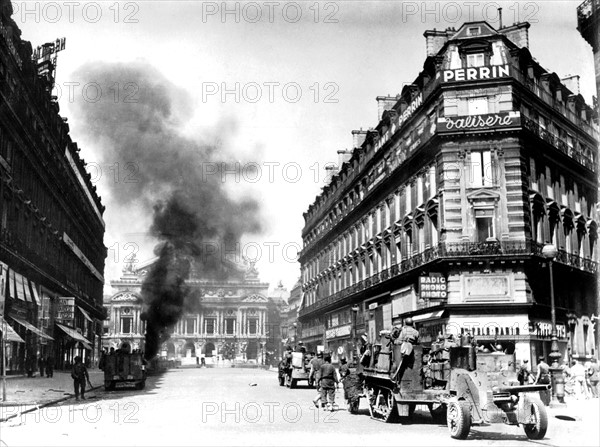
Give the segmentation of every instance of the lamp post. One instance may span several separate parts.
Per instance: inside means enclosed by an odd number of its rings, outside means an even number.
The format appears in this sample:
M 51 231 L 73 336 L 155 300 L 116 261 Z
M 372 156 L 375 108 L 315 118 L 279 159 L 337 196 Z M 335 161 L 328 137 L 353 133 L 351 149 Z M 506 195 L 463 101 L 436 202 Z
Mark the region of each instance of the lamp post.
M 562 403 L 564 398 L 564 380 L 562 375 L 562 371 L 559 366 L 559 359 L 561 355 L 559 351 L 558 342 L 556 322 L 556 312 L 553 275 L 553 262 L 558 253 L 557 247 L 552 244 L 547 244 L 542 249 L 542 256 L 548 261 L 550 289 L 551 323 L 551 351 L 549 355 L 551 362 L 551 368 L 553 387 L 553 393 L 558 400 Z
M 359 306 L 356 305 L 352 307 L 353 318 L 352 333 L 353 344 L 354 346 L 353 352 L 354 350 L 353 358 L 350 360 L 354 361 L 354 355 L 358 355 L 357 330 L 356 328 L 357 324 L 357 315 L 359 310 Z

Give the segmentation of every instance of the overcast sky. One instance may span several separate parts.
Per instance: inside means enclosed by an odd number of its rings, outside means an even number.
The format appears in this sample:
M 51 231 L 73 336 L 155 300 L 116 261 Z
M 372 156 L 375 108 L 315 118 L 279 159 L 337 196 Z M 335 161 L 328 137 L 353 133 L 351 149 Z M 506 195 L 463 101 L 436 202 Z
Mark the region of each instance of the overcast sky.
M 151 209 L 121 209 L 110 206 L 129 172 L 120 164 L 117 187 L 114 168 L 94 164 L 102 147 L 84 131 L 74 103 L 93 99 L 96 91 L 83 88 L 90 80 L 81 74 L 80 66 L 90 62 L 137 62 L 153 67 L 188 96 L 193 105 L 181 109 L 180 133 L 203 141 L 227 144 L 229 153 L 237 154 L 242 167 L 248 166 L 238 181 L 232 174 L 225 177 L 226 188 L 234 195 L 252 194 L 261 199 L 264 233 L 246 236 L 247 256 L 257 256 L 256 245 L 263 249 L 257 264 L 262 280 L 275 285 L 280 279 L 290 290 L 299 275 L 299 266 L 293 259 L 301 242 L 302 216 L 325 182 L 324 165 L 337 160 L 336 150 L 351 148 L 351 129 L 375 127 L 377 116 L 375 96 L 398 93 L 420 73 L 425 57 L 425 29 L 458 27 L 464 22 L 486 18 L 492 26 L 498 27 L 497 4 L 503 7 L 503 25 L 525 20 L 530 21 L 530 50 L 541 65 L 563 77 L 568 74 L 581 75 L 581 93 L 589 104 L 595 91 L 592 49 L 576 31 L 576 8 L 580 1 L 508 2 L 402 2 L 391 1 L 285 2 L 228 3 L 229 14 L 223 14 L 222 2 L 151 1 L 121 2 L 17 2 L 13 2 L 14 19 L 34 46 L 66 36 L 66 49 L 59 54 L 57 77 L 62 115 L 68 117 L 73 139 L 78 142 L 85 160 L 93 166 L 93 173 L 107 209 L 105 244 L 109 249 L 105 272 L 106 283 L 120 276 L 124 256 L 139 248 L 137 258 L 142 261 L 152 258 L 153 241 L 146 235 Z M 134 91 L 122 84 L 109 94 L 121 101 Z M 239 82 L 239 98 L 232 93 L 222 96 L 222 88 L 234 91 Z M 260 166 L 261 178 L 256 178 L 253 162 Z M 68 96 L 69 82 L 72 86 L 73 98 Z M 269 245 L 275 255 L 270 260 Z

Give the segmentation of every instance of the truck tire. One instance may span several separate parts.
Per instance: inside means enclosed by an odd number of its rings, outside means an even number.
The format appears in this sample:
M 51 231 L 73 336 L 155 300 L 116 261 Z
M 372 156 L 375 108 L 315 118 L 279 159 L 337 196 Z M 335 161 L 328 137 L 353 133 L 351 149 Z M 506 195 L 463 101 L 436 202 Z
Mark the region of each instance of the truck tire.
M 546 409 L 544 405 L 540 399 L 536 397 L 528 397 L 528 403 L 531 407 L 531 423 L 527 424 L 523 424 L 523 427 L 528 439 L 537 440 L 543 439 L 546 433 L 548 425 L 548 419 Z
M 107 391 L 111 391 L 115 389 L 115 382 L 113 381 L 105 381 L 105 390 Z
M 290 382 L 290 389 L 296 388 L 297 384 L 297 380 L 295 379 L 291 379 Z
M 145 387 L 145 380 L 143 380 L 139 382 L 136 385 L 136 389 L 139 390 L 143 390 Z
M 469 433 L 472 420 L 471 417 L 470 404 L 466 401 L 455 401 L 448 404 L 447 417 L 447 424 L 452 438 L 459 439 L 466 439 Z

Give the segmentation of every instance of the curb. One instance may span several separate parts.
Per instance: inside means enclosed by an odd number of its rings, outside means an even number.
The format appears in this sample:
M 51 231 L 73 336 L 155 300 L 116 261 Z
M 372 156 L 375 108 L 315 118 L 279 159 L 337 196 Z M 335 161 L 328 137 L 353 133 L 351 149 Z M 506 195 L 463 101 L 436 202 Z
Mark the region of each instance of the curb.
M 14 405 L 35 405 L 34 407 L 20 412 L 5 418 L 0 418 L 0 423 L 7 422 L 7 421 L 16 417 L 25 414 L 62 402 L 70 399 L 74 397 L 74 394 L 70 394 L 69 396 L 64 397 L 47 402 L 40 405 L 33 403 L 25 404 L 17 403 Z M 93 391 L 104 386 L 105 385 L 101 384 L 91 388 L 85 391 Z

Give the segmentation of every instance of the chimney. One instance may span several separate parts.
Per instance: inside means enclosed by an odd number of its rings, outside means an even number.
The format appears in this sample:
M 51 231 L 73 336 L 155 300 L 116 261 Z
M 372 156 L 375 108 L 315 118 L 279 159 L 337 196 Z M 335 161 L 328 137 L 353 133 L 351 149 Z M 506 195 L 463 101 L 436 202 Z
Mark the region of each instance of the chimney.
M 528 30 L 531 25 L 527 22 L 523 22 L 521 23 L 516 23 L 511 26 L 499 29 L 498 32 L 505 35 L 516 45 L 521 48 L 525 47 L 528 48 L 529 46 L 529 41 Z
M 561 79 L 561 81 L 572 93 L 576 95 L 580 94 L 580 76 L 578 75 L 567 75 L 566 77 Z
M 337 151 L 338 157 L 338 166 L 340 170 L 342 166 L 342 165 L 350 159 L 352 155 L 352 151 L 346 150 L 339 150 Z
M 361 147 L 366 137 L 367 133 L 367 131 L 363 131 L 362 128 L 359 130 L 352 130 L 353 142 L 353 148 L 357 148 Z
M 380 96 L 376 97 L 378 108 L 378 121 L 380 121 L 382 117 L 384 111 L 389 110 L 393 107 L 398 100 L 398 97 L 394 97 L 387 95 L 389 96 Z
M 454 30 L 450 29 L 443 31 L 438 31 L 434 28 L 433 30 L 429 30 L 425 31 L 424 36 L 426 39 L 426 53 L 427 57 L 434 56 L 437 54 L 448 40 L 450 36 L 454 34 Z
M 502 29 L 503 25 L 502 18 L 502 9 L 501 7 L 496 10 L 498 10 L 499 22 L 499 28 L 497 29 Z

